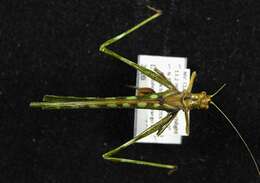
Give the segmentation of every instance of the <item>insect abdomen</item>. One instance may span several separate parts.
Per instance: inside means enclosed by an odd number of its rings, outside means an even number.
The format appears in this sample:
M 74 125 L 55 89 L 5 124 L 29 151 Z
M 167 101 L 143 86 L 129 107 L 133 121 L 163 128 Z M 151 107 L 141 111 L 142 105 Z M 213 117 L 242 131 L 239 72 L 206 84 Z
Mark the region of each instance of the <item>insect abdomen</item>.
M 151 95 L 141 96 L 114 97 L 100 98 L 87 98 L 79 100 L 77 100 L 77 97 L 71 98 L 63 98 L 55 96 L 56 97 L 52 96 L 52 98 L 50 101 L 36 102 L 31 103 L 30 106 L 35 108 L 50 109 L 54 109 L 52 110 L 59 109 L 82 109 L 87 108 L 85 109 L 108 108 L 130 108 L 151 109 L 164 109 L 164 107 L 163 103 L 158 95 L 154 94 Z

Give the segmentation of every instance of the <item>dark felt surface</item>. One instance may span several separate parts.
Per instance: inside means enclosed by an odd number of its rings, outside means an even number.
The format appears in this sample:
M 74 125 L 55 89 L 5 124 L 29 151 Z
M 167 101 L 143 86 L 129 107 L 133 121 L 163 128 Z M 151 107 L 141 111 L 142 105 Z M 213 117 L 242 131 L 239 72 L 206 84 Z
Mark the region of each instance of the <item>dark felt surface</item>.
M 124 64 L 97 51 L 103 41 L 125 30 L 152 14 L 145 6 L 150 5 L 163 10 L 164 15 L 112 47 L 127 57 L 136 60 L 137 54 L 145 54 L 188 57 L 188 66 L 198 72 L 198 78 L 193 91 L 207 90 L 212 93 L 223 83 L 229 84 L 215 100 L 232 119 L 252 149 L 259 163 L 260 160 L 260 129 L 259 116 L 260 100 L 259 69 L 260 25 L 259 2 L 250 0 L 246 1 L 204 1 L 182 0 L 157 2 L 140 0 L 128 1 L 46 1 L 2 1 L 0 5 L 0 114 L 0 182 L 78 182 L 137 182 L 194 182 L 260 182 L 250 158 L 238 137 L 223 118 L 212 108 L 207 111 L 192 111 L 191 116 L 191 135 L 183 140 L 183 145 L 134 145 L 122 154 L 126 156 L 161 162 L 176 163 L 180 166 L 175 175 L 167 175 L 165 170 L 121 164 L 114 164 L 103 160 L 101 154 L 119 145 L 132 137 L 134 110 L 43 111 L 29 109 L 28 104 L 32 101 L 39 101 L 44 94 L 84 96 L 116 96 L 133 95 L 134 91 L 124 85 L 135 85 L 135 70 Z

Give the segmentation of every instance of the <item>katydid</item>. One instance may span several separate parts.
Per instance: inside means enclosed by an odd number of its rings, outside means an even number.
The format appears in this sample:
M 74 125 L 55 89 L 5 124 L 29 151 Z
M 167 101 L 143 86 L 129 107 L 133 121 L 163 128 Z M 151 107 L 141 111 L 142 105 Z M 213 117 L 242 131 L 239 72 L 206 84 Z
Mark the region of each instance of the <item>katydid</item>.
M 243 143 L 251 158 L 257 171 L 258 175 L 260 175 L 260 171 L 257 163 L 249 147 L 237 129 L 231 121 L 211 99 L 226 85 L 224 85 L 213 94 L 209 95 L 204 91 L 197 93 L 192 93 L 192 89 L 196 76 L 196 72 L 192 73 L 187 89 L 181 92 L 177 90 L 170 80 L 158 69 L 150 70 L 128 59 L 109 49 L 108 46 L 123 38 L 161 15 L 161 11 L 148 6 L 148 8 L 155 12 L 155 14 L 136 25 L 130 29 L 104 42 L 100 47 L 100 51 L 113 57 L 129 65 L 145 75 L 156 81 L 167 88 L 166 91 L 156 93 L 150 88 L 137 88 L 137 96 L 115 97 L 108 97 L 104 98 L 92 97 L 54 96 L 56 95 L 45 95 L 42 102 L 33 102 L 29 105 L 34 108 L 39 108 L 47 110 L 62 109 L 86 109 L 109 108 L 131 108 L 161 110 L 166 111 L 168 114 L 162 119 L 148 128 L 132 139 L 120 146 L 104 154 L 103 153 L 103 158 L 110 161 L 117 162 L 143 165 L 168 169 L 173 172 L 178 167 L 175 165 L 158 163 L 139 160 L 129 159 L 117 157 L 114 156 L 120 151 L 135 143 L 139 140 L 155 132 L 159 135 L 163 133 L 176 116 L 181 109 L 185 113 L 186 129 L 187 134 L 189 134 L 190 128 L 190 121 L 188 112 L 193 109 L 208 109 L 211 103 L 224 117 L 228 121 Z

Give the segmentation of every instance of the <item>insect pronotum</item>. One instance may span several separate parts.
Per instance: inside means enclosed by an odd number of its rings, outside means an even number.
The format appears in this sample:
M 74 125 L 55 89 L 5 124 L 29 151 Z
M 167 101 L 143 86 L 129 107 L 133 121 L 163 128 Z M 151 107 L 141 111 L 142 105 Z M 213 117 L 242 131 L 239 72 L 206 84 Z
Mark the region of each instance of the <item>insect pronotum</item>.
M 171 83 L 159 69 L 150 70 L 139 65 L 113 51 L 107 47 L 143 26 L 154 19 L 155 19 L 161 15 L 161 11 L 148 6 L 148 8 L 155 12 L 155 14 L 136 25 L 130 29 L 106 41 L 101 45 L 99 50 L 104 53 L 116 58 L 121 61 L 129 65 L 152 79 L 165 86 L 167 90 L 163 92 L 155 93 L 151 88 L 137 88 L 138 93 L 136 96 L 116 97 L 99 98 L 97 97 L 81 97 L 65 96 L 45 95 L 42 102 L 33 102 L 29 105 L 34 108 L 40 108 L 45 110 L 64 109 L 77 109 L 116 108 L 137 108 L 144 109 L 163 110 L 169 113 L 165 117 L 145 130 L 137 136 L 118 147 L 102 155 L 104 159 L 115 162 L 128 163 L 170 169 L 171 172 L 177 169 L 177 165 L 166 164 L 137 160 L 115 157 L 118 152 L 137 142 L 139 140 L 155 132 L 159 135 L 166 129 L 176 116 L 179 110 L 185 111 L 186 132 L 189 133 L 190 120 L 188 114 L 189 111 L 195 109 L 208 109 L 210 103 L 220 112 L 233 128 L 240 138 L 248 152 L 256 168 L 258 175 L 260 175 L 260 171 L 257 163 L 249 147 L 237 129 L 231 121 L 217 105 L 211 99 L 226 85 L 224 85 L 213 94 L 209 95 L 204 91 L 197 93 L 192 93 L 193 84 L 196 77 L 196 72 L 193 72 L 187 89 L 182 92 L 178 91 L 175 86 Z

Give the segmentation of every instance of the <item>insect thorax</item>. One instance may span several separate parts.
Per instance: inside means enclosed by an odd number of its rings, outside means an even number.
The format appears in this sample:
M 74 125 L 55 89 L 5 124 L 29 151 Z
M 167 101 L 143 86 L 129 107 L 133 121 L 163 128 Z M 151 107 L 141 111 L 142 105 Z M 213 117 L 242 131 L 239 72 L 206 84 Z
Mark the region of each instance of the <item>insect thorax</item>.
M 185 92 L 177 93 L 168 93 L 168 94 L 164 96 L 164 104 L 173 108 L 182 110 L 185 109 L 191 110 L 192 109 L 208 109 L 211 99 L 210 95 L 207 95 L 205 91 L 203 91 L 199 93 L 190 93 L 183 91 Z

